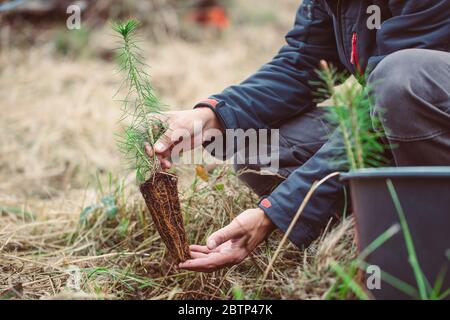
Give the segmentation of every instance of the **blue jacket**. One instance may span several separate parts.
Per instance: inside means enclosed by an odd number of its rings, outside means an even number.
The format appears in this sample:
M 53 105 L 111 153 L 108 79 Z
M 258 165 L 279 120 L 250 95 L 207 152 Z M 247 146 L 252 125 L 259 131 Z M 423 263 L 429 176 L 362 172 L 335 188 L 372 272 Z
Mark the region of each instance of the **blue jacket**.
M 273 128 L 293 117 L 316 107 L 316 101 L 310 84 L 312 80 L 317 80 L 315 72 L 321 59 L 328 61 L 341 70 L 346 70 L 353 74 L 370 73 L 384 57 L 399 50 L 410 48 L 423 48 L 450 51 L 450 0 L 304 0 L 297 13 L 294 27 L 286 36 L 286 44 L 273 59 L 252 76 L 239 85 L 229 87 L 221 93 L 211 97 L 216 114 L 226 129 Z M 322 149 L 299 169 L 291 174 L 269 197 L 261 202 L 260 206 L 281 231 L 286 231 L 301 202 L 313 183 L 330 173 L 336 171 L 335 163 L 331 164 L 328 155 L 333 148 L 339 148 L 331 140 Z M 321 186 L 305 209 L 299 221 L 289 236 L 290 240 L 299 247 L 307 245 L 319 236 L 321 231 L 335 212 L 332 210 L 342 198 L 343 187 L 337 177 Z M 367 20 L 371 15 L 366 12 L 371 5 L 377 5 L 381 10 L 381 28 L 370 30 L 367 26 Z

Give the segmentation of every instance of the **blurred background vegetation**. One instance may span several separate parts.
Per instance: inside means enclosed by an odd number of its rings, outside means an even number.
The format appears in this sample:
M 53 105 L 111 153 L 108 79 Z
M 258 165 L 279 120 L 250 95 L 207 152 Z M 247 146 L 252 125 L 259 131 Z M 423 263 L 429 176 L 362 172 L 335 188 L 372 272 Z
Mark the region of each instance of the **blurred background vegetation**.
M 112 99 L 119 80 L 114 59 L 114 50 L 118 42 L 111 29 L 111 22 L 134 17 L 143 23 L 140 29 L 141 43 L 155 87 L 162 101 L 172 109 L 189 109 L 198 101 L 244 79 L 272 57 L 283 43 L 283 37 L 292 24 L 298 1 L 242 0 L 223 1 L 207 0 L 153 0 L 149 1 L 115 0 L 80 1 L 58 0 L 1 0 L 0 5 L 0 97 L 2 104 L 0 155 L 0 171 L 9 178 L 0 181 L 0 189 L 9 193 L 15 188 L 21 194 L 59 192 L 66 189 L 83 187 L 99 172 L 121 172 L 120 156 L 116 153 L 113 136 L 117 129 L 117 121 L 120 104 Z M 66 27 L 67 7 L 75 3 L 82 9 L 80 30 L 70 30 Z M 27 185 L 26 191 L 22 185 L 25 180 Z
M 0 5 L 4 6 L 0 20 L 4 29 L 2 46 L 6 44 L 23 46 L 41 44 L 52 38 L 56 49 L 59 53 L 77 55 L 82 54 L 82 48 L 89 49 L 89 40 L 92 32 L 101 28 L 110 21 L 123 20 L 132 16 L 140 21 L 146 29 L 146 37 L 156 43 L 172 38 L 176 38 L 194 42 L 200 42 L 220 38 L 222 33 L 231 27 L 270 24 L 274 27 L 286 27 L 280 20 L 280 15 L 259 2 L 260 8 L 256 9 L 250 1 L 230 0 L 226 1 L 214 0 L 153 0 L 149 1 L 115 0 L 72 1 L 68 0 L 19 0 L 7 1 L 1 0 Z M 68 18 L 67 9 L 72 4 L 78 5 L 82 12 L 82 29 L 70 32 L 65 26 L 65 22 Z

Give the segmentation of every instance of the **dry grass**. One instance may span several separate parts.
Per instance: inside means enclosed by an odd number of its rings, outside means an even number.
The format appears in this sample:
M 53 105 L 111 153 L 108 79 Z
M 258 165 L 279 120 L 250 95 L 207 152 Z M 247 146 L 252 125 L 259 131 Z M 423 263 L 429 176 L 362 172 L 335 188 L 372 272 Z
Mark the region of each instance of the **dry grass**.
M 125 171 L 114 142 L 114 134 L 118 129 L 119 103 L 111 101 L 119 80 L 114 71 L 114 63 L 100 58 L 98 53 L 111 50 L 115 45 L 109 26 L 91 32 L 88 48 L 90 54 L 79 57 L 61 56 L 56 53 L 51 32 L 46 32 L 34 46 L 15 47 L 8 42 L 14 30 L 3 28 L 0 37 L 0 96 L 1 106 L 0 129 L 0 294 L 2 298 L 46 299 L 57 298 L 157 299 L 186 298 L 212 299 L 240 297 L 254 298 L 258 289 L 256 285 L 281 237 L 277 234 L 241 265 L 208 275 L 176 270 L 166 257 L 166 252 L 144 212 L 144 207 L 131 176 Z M 293 1 L 236 1 L 235 24 L 220 37 L 192 42 L 178 38 L 167 38 L 156 42 L 145 38 L 144 47 L 156 88 L 164 102 L 172 108 L 188 108 L 196 102 L 232 83 L 237 83 L 272 57 L 284 40 L 282 36 L 290 27 L 297 4 Z M 300 252 L 291 245 L 284 248 L 261 292 L 261 297 L 315 299 L 321 299 L 337 280 L 329 265 L 331 259 L 345 263 L 355 255 L 351 220 L 346 220 L 304 252 Z M 237 181 L 227 167 L 218 167 L 207 182 L 197 180 L 192 167 L 180 168 L 182 204 L 191 243 L 204 241 L 208 234 L 227 223 L 237 214 L 255 205 L 256 197 Z M 68 270 L 74 266 L 80 269 L 81 291 L 68 288 Z M 83 211 L 88 213 L 86 221 L 80 223 L 80 213 L 93 204 L 98 204 L 95 209 Z
M 85 224 L 80 222 L 79 211 L 65 211 L 63 203 L 55 212 L 52 208 L 56 204 L 39 201 L 40 208 L 28 205 L 29 213 L 5 209 L 1 222 L 0 240 L 2 245 L 0 254 L 2 262 L 0 291 L 19 285 L 24 289 L 18 294 L 21 298 L 33 299 L 40 298 L 93 298 L 160 299 L 181 298 L 210 299 L 235 297 L 237 289 L 247 298 L 254 298 L 259 288 L 257 284 L 280 239 L 280 235 L 276 235 L 242 264 L 227 270 L 208 275 L 177 270 L 170 262 L 153 226 L 146 218 L 142 201 L 132 186 L 123 188 L 117 182 L 110 187 L 103 187 L 104 193 L 99 195 L 93 203 L 101 203 L 101 199 L 111 194 L 117 213 L 108 218 L 109 210 L 103 206 L 91 211 Z M 356 253 L 351 236 L 352 220 L 346 220 L 304 252 L 300 252 L 290 244 L 283 250 L 261 292 L 261 297 L 315 299 L 323 297 L 336 280 L 328 266 L 331 259 L 345 263 Z M 190 242 L 204 242 L 207 235 L 217 228 L 227 223 L 238 213 L 254 204 L 255 196 L 237 181 L 236 177 L 225 168 L 216 170 L 208 183 L 197 180 L 182 193 L 182 201 Z M 67 288 L 68 272 L 74 265 L 80 269 L 82 291 L 74 292 Z

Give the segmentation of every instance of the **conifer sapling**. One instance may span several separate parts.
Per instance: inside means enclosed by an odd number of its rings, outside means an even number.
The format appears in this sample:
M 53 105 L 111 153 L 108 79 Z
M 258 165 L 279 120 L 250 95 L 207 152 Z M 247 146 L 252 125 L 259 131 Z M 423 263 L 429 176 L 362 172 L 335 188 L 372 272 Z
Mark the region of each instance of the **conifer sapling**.
M 173 258 L 179 263 L 189 259 L 189 253 L 177 189 L 177 176 L 162 171 L 160 163 L 156 155 L 149 158 L 145 151 L 145 144 L 149 142 L 152 147 L 166 130 L 166 124 L 161 119 L 162 105 L 156 96 L 146 71 L 146 65 L 140 49 L 136 41 L 136 30 L 139 23 L 135 20 L 130 20 L 125 23 L 116 23 L 113 28 L 120 35 L 121 45 L 118 51 L 118 60 L 121 73 L 125 76 L 121 88 L 127 91 L 123 104 L 123 114 L 121 121 L 127 124 L 123 132 L 118 138 L 118 146 L 127 161 L 130 168 L 136 172 L 136 179 L 156 227 Z

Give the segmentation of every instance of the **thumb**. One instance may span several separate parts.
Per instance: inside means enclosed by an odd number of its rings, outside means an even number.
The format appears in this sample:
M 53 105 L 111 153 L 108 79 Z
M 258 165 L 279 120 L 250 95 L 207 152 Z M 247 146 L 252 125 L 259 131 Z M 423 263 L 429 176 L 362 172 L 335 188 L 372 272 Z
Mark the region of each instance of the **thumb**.
M 207 242 L 207 246 L 210 250 L 214 250 L 215 249 L 220 245 L 233 238 L 241 236 L 243 234 L 244 230 L 236 219 L 234 219 L 230 224 L 223 228 L 215 232 L 208 238 Z
M 155 129 L 158 131 L 163 130 L 162 134 L 159 138 L 154 144 L 153 147 L 156 154 L 162 154 L 170 149 L 173 143 L 170 134 L 173 130 L 171 129 L 172 124 L 170 120 L 170 113 L 166 113 L 162 114 L 155 115 L 152 119 L 154 123 L 153 127 L 148 128 L 152 131 Z M 167 127 L 164 126 L 167 125 Z
M 165 152 L 171 147 L 173 142 L 172 141 L 168 134 L 163 134 L 154 145 L 155 152 L 160 154 Z

